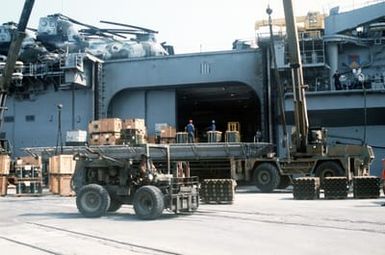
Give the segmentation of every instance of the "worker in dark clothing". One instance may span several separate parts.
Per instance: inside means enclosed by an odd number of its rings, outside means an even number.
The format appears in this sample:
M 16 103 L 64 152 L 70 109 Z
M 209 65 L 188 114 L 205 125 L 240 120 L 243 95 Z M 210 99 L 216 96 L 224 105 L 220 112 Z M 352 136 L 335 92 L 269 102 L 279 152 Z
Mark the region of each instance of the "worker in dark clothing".
M 341 75 L 337 69 L 334 75 L 333 74 L 335 89 L 337 90 L 341 90 L 342 88 L 340 79 Z
M 185 128 L 185 129 L 188 134 L 188 142 L 190 143 L 194 143 L 195 139 L 195 128 L 193 124 L 193 121 L 191 120 L 189 120 L 189 122 Z
M 209 131 L 216 131 L 216 127 L 215 120 L 212 120 L 211 125 L 209 127 Z

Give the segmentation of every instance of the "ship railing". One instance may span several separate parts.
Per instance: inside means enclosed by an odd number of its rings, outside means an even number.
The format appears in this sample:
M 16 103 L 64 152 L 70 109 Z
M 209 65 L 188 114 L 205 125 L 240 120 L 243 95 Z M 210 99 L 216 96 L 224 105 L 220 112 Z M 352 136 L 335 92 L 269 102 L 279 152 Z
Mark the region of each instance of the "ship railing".
M 30 77 L 34 77 L 55 76 L 61 75 L 65 72 L 58 70 L 56 70 L 54 66 L 47 64 L 35 64 L 31 63 L 23 67 L 23 76 Z

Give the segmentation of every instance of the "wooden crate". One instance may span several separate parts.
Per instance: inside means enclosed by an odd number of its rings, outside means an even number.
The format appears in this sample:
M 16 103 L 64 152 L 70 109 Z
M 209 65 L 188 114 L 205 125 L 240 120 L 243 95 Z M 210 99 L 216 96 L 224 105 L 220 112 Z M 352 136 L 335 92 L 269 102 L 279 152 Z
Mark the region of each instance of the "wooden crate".
M 115 145 L 120 143 L 121 134 L 120 133 L 95 133 L 90 135 L 90 138 L 88 142 L 91 145 Z
M 119 133 L 107 133 L 100 136 L 100 144 L 103 145 L 115 145 L 120 143 L 121 134 Z
M 106 119 L 102 119 L 98 120 L 90 121 L 88 127 L 88 131 L 90 134 L 95 133 L 105 133 L 103 132 L 109 133 L 120 132 L 120 131 L 122 128 L 122 120 L 119 118 L 110 118 Z
M 8 177 L 4 175 L 2 176 L 0 176 L 0 196 L 5 196 L 7 195 L 8 181 Z
M 59 184 L 59 195 L 62 196 L 74 196 L 75 194 L 71 187 L 71 183 L 72 175 L 68 174 L 64 174 L 66 175 L 60 175 L 58 176 Z
M 49 191 L 53 193 L 54 194 L 59 194 L 59 175 L 55 174 L 50 174 L 49 181 Z
M 88 144 L 91 145 L 101 145 L 101 140 L 100 138 L 101 134 L 99 133 L 94 133 L 90 134 L 88 141 Z
M 123 120 L 122 127 L 122 129 L 136 129 L 143 130 L 143 132 L 146 128 L 145 125 L 145 121 L 144 119 L 132 118 L 131 119 L 127 119 Z
M 168 126 L 163 128 L 162 128 L 160 132 L 160 137 L 163 138 L 175 138 L 176 136 L 176 129 L 174 127 Z
M 42 161 L 41 157 L 25 156 L 21 157 L 18 157 L 16 160 L 16 166 L 20 166 L 29 165 L 40 167 L 42 166 Z
M 73 174 L 75 170 L 76 165 L 76 161 L 73 159 L 73 155 L 56 155 L 49 158 L 49 173 L 54 174 Z
M 10 161 L 11 163 L 10 156 L 8 155 L 0 155 L 0 175 L 8 175 L 10 170 Z

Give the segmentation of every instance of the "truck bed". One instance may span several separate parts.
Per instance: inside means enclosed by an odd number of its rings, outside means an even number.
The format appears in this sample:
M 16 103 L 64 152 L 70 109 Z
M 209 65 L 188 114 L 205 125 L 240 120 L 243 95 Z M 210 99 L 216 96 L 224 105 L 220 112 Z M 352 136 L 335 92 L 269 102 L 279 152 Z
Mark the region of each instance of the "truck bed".
M 273 145 L 269 143 L 192 143 L 190 144 L 147 144 L 135 146 L 131 145 L 109 145 L 87 146 L 63 146 L 63 154 L 69 154 L 82 153 L 90 155 L 91 154 L 100 154 L 117 159 L 140 159 L 141 155 L 144 154 L 150 155 L 151 159 L 165 159 L 169 153 L 170 160 L 224 159 L 232 158 L 237 159 L 258 158 L 262 157 L 268 153 L 273 152 Z M 44 159 L 56 154 L 56 152 L 60 152 L 60 148 L 52 147 L 30 147 L 23 150 L 34 156 L 42 156 Z

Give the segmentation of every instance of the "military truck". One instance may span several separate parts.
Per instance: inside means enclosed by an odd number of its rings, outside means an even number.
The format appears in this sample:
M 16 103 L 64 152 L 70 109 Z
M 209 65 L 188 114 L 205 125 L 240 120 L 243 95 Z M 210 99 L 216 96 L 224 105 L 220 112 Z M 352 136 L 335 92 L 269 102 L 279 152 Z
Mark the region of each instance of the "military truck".
M 115 150 L 109 150 L 109 146 L 105 146 L 104 150 L 99 150 L 88 148 L 86 152 L 79 153 L 74 156 L 77 161 L 75 172 L 73 176 L 72 183 L 73 188 L 76 193 L 76 204 L 80 213 L 86 217 L 99 217 L 108 212 L 113 212 L 118 210 L 122 204 L 132 204 L 136 215 L 141 219 L 148 220 L 152 220 L 160 218 L 165 208 L 175 213 L 186 212 L 193 212 L 198 209 L 199 204 L 198 177 L 178 177 L 177 172 L 171 170 L 169 151 L 168 145 L 150 145 L 148 144 L 141 147 L 120 147 L 120 153 Z M 152 162 L 150 153 L 150 146 L 152 150 L 159 150 L 165 157 L 167 164 L 156 169 Z
M 291 144 L 286 144 L 288 154 L 279 158 L 275 157 L 268 159 L 258 159 L 255 163 L 253 169 L 253 181 L 260 190 L 266 192 L 270 192 L 277 188 L 286 188 L 290 183 L 290 178 L 295 175 L 310 175 L 320 177 L 322 182 L 323 178 L 329 176 L 347 176 L 350 181 L 352 176 L 369 175 L 370 165 L 374 157 L 373 149 L 366 144 L 333 144 L 329 142 L 326 129 L 321 127 L 317 128 L 309 128 L 309 123 L 305 93 L 306 86 L 304 83 L 301 57 L 299 48 L 298 33 L 292 4 L 292 0 L 283 0 L 286 25 L 286 31 L 290 66 L 292 75 L 293 94 L 294 102 L 294 116 L 295 126 L 291 138 Z M 274 44 L 271 19 L 270 15 L 273 11 L 268 7 L 271 40 L 270 49 L 273 57 L 274 55 Z M 274 56 L 273 58 L 275 69 L 275 79 L 280 88 L 279 76 Z M 280 107 L 281 113 L 284 117 L 284 106 Z M 281 95 L 281 104 L 283 104 L 283 95 Z M 284 133 L 287 126 L 283 125 Z

